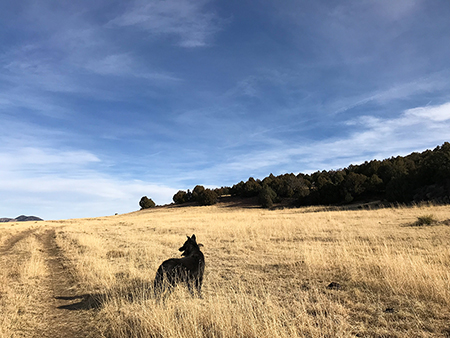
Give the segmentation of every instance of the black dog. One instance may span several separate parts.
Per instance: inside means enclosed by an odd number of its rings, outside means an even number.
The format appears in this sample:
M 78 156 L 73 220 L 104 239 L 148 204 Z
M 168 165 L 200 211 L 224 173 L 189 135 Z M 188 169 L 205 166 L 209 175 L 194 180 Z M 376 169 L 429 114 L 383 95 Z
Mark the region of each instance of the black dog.
M 182 253 L 183 258 L 175 258 L 169 259 L 163 262 L 158 269 L 156 275 L 154 282 L 154 290 L 156 298 L 158 298 L 170 292 L 173 287 L 180 283 L 185 284 L 192 295 L 194 295 L 194 286 L 200 298 L 201 296 L 201 290 L 205 265 L 205 261 L 204 256 L 199 247 L 202 244 L 197 244 L 195 234 L 191 237 L 187 236 L 187 239 L 183 246 L 178 250 L 184 253 Z

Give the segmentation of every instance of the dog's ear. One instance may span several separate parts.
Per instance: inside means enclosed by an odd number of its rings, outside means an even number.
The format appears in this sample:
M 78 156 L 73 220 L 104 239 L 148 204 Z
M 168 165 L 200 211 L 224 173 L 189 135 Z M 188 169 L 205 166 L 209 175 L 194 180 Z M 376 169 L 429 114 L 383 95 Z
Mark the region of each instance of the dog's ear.
M 196 241 L 196 237 L 194 233 L 191 237 L 191 238 L 195 243 Z

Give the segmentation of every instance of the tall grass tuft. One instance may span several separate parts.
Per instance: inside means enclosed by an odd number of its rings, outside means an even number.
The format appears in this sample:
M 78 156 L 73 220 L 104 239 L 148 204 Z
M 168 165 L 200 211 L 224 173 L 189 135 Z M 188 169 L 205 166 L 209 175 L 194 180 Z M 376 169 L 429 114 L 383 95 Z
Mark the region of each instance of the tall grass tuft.
M 429 215 L 420 216 L 416 219 L 418 220 L 411 225 L 415 226 L 429 226 L 435 224 L 439 223 L 438 222 L 432 214 L 427 214 Z

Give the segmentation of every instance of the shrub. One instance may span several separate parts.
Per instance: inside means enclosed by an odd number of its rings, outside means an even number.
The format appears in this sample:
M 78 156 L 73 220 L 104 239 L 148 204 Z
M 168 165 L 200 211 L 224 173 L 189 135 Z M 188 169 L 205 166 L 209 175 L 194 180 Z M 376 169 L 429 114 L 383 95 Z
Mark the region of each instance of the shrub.
M 212 205 L 217 203 L 217 200 L 218 196 L 216 192 L 210 189 L 205 189 L 198 195 L 197 200 L 200 206 L 201 205 Z
M 263 208 L 267 208 L 268 209 L 272 207 L 273 205 L 273 201 L 269 195 L 267 194 L 261 194 L 258 199 L 259 203 Z
M 263 186 L 258 196 L 258 201 L 260 205 L 264 208 L 270 208 L 273 206 L 273 202 L 277 199 L 277 195 L 273 189 L 266 185 L 263 185 Z
M 251 197 L 258 196 L 259 192 L 260 192 L 262 187 L 261 187 L 259 179 L 257 182 L 253 177 L 250 177 L 246 183 L 244 184 L 243 195 L 245 197 Z
M 188 195 L 185 191 L 179 190 L 173 197 L 173 201 L 177 204 L 182 204 L 187 202 L 188 200 Z
M 200 185 L 196 185 L 198 186 L 195 186 L 192 192 L 192 200 L 197 201 L 199 201 L 200 196 L 205 190 L 204 186 Z
M 428 226 L 437 223 L 437 221 L 431 213 L 430 215 L 426 215 L 418 217 L 417 221 L 414 224 L 413 222 L 413 226 Z
M 140 201 L 139 204 L 141 208 L 141 210 L 151 208 L 156 206 L 155 202 L 151 199 L 150 200 L 147 196 L 143 196 Z

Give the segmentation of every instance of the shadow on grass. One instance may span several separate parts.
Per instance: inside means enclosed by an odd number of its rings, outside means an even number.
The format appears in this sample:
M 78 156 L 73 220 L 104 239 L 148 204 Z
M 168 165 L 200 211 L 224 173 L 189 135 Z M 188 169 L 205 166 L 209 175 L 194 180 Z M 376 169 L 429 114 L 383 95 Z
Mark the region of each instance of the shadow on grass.
M 58 306 L 58 309 L 73 310 L 83 310 L 96 309 L 101 308 L 103 303 L 107 300 L 107 294 L 81 294 L 83 295 L 67 296 L 58 296 L 54 299 L 62 300 L 66 300 L 70 301 L 79 299 L 79 302 L 74 303 L 66 305 Z
M 109 301 L 120 299 L 130 302 L 137 302 L 153 298 L 153 283 L 141 280 L 133 280 L 130 284 L 132 285 L 115 287 L 103 293 L 89 293 L 66 296 L 57 296 L 54 298 L 58 300 L 71 301 L 79 300 L 78 301 L 70 304 L 58 306 L 57 308 L 66 310 L 75 311 L 95 309 L 100 309 L 103 305 Z

